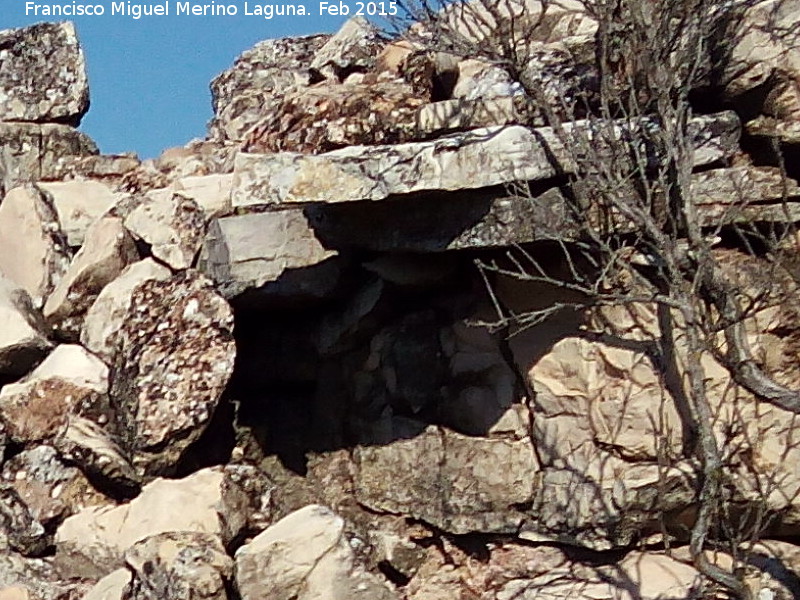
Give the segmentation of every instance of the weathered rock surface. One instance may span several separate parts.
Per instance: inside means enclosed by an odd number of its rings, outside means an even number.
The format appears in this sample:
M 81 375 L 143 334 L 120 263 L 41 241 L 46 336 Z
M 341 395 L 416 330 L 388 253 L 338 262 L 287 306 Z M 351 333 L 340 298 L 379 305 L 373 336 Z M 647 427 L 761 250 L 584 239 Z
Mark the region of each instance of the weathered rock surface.
M 212 289 L 208 280 L 192 270 L 165 280 L 149 279 L 134 289 L 128 310 L 116 335 L 112 376 L 111 400 L 116 410 L 125 446 L 131 454 L 135 465 L 143 474 L 156 475 L 173 471 L 183 451 L 200 436 L 213 415 L 233 369 L 235 347 L 232 336 L 233 318 L 230 306 Z
M 500 439 L 471 438 L 442 429 L 431 427 L 412 439 L 395 441 L 383 446 L 367 446 L 356 449 L 355 460 L 357 465 L 356 492 L 359 501 L 373 510 L 412 515 L 447 531 L 460 534 L 476 531 L 499 533 L 516 533 L 524 517 L 513 508 L 532 501 L 539 465 L 529 442 Z M 425 469 L 417 468 L 422 460 L 430 466 Z M 497 465 L 504 465 L 499 471 Z
M 89 180 L 75 180 L 56 182 L 39 182 L 38 187 L 51 196 L 53 205 L 58 215 L 64 233 L 70 246 L 75 247 L 82 246 L 89 226 L 114 206 L 118 198 L 110 186 L 100 182 Z
M 47 123 L 0 122 L 0 181 L 4 190 L 8 191 L 20 184 L 58 177 L 62 170 L 61 164 L 66 157 L 83 157 L 97 155 L 99 151 L 94 142 L 83 133 L 67 125 Z
M 36 306 L 41 307 L 49 294 L 66 271 L 71 258 L 71 254 L 66 238 L 62 232 L 59 219 L 52 201 L 35 186 L 27 185 L 8 192 L 0 206 L 0 274 L 27 291 Z
M 98 581 L 81 600 L 125 600 L 127 591 L 131 582 L 132 574 L 130 570 L 126 568 L 120 568 L 110 573 Z
M 115 355 L 114 341 L 116 333 L 122 327 L 130 306 L 133 293 L 141 285 L 150 280 L 164 280 L 170 278 L 170 270 L 150 259 L 144 259 L 125 268 L 120 276 L 104 287 L 86 314 L 81 334 L 81 343 L 110 364 L 114 361 Z
M 47 353 L 52 346 L 47 339 L 44 322 L 41 316 L 35 309 L 28 293 L 0 275 L 0 374 L 4 375 L 19 376 L 23 375 Z
M 195 201 L 188 197 L 167 190 L 148 194 L 139 200 L 130 213 L 125 216 L 124 225 L 133 235 L 149 244 L 153 256 L 161 260 L 174 269 L 186 269 L 192 266 L 194 258 L 202 242 L 204 232 L 205 216 L 203 211 Z
M 216 174 L 214 175 L 207 175 L 191 176 L 179 179 L 173 184 L 174 190 L 179 194 L 192 199 L 201 207 L 207 219 L 224 216 L 232 211 L 230 198 L 233 178 L 232 174 Z
M 219 290 L 227 297 L 235 296 L 248 288 L 254 288 L 276 280 L 287 270 L 314 266 L 334 256 L 335 252 L 326 249 L 317 239 L 301 209 L 284 210 L 232 216 L 216 219 L 211 223 L 198 260 L 198 269 L 215 281 Z
M 334 78 L 341 81 L 354 72 L 367 71 L 375 67 L 377 54 L 382 50 L 384 43 L 379 29 L 362 16 L 357 16 L 350 19 L 314 54 L 314 58 L 309 66 L 311 70 L 321 73 L 327 78 Z
M 342 600 L 353 598 L 387 600 L 398 597 L 376 579 L 358 569 L 353 551 L 346 538 L 344 521 L 329 509 L 318 505 L 310 505 L 291 514 L 270 527 L 236 552 L 236 581 L 242 600 L 258 600 L 266 598 L 308 600 L 319 598 Z
M 49 325 L 63 337 L 74 340 L 79 337 L 84 316 L 105 286 L 118 277 L 126 266 L 137 261 L 139 256 L 133 239 L 124 226 L 121 219 L 114 217 L 104 217 L 92 224 L 86 233 L 86 241 L 74 257 L 70 265 L 44 305 L 43 314 Z
M 90 507 L 67 519 L 56 532 L 56 563 L 61 572 L 91 578 L 103 577 L 123 564 L 124 553 L 136 543 L 149 537 L 169 532 L 194 532 L 214 535 L 225 545 L 236 536 L 245 522 L 239 509 L 246 504 L 246 496 L 236 485 L 227 481 L 221 469 L 206 469 L 180 480 L 157 479 L 143 488 L 140 495 L 129 503 L 118 507 Z
M 289 152 L 316 154 L 352 145 L 393 144 L 418 139 L 417 112 L 424 103 L 409 85 L 400 80 L 352 82 L 348 81 L 344 83 L 310 87 L 286 94 L 275 106 L 265 109 L 259 122 L 248 135 L 243 144 L 243 150 L 254 153 Z
M 160 600 L 166 598 L 180 598 L 188 600 L 228 600 L 228 589 L 233 576 L 233 561 L 226 553 L 219 536 L 211 533 L 199 532 L 166 532 L 153 535 L 133 544 L 125 553 L 125 563 L 135 572 L 126 595 L 126 600 Z
M 211 84 L 212 100 L 215 116 L 210 126 L 212 136 L 222 139 L 241 140 L 251 127 L 259 121 L 262 107 L 292 89 L 310 84 L 312 80 L 308 67 L 315 53 L 326 43 L 330 36 L 322 35 L 305 37 L 268 40 L 260 43 L 240 56 L 232 67 L 215 78 Z
M 517 125 L 500 128 L 487 128 L 430 141 L 389 146 L 351 147 L 316 156 L 288 153 L 265 155 L 243 153 L 237 156 L 232 201 L 234 207 L 258 205 L 321 202 L 326 203 L 385 199 L 392 196 L 427 191 L 450 191 L 482 188 L 522 181 L 544 180 L 574 169 L 575 158 L 551 128 L 529 129 Z M 695 145 L 694 163 L 700 167 L 733 154 L 739 133 L 739 121 L 733 113 L 722 113 L 716 116 L 698 117 L 693 122 Z M 592 134 L 585 130 L 586 122 L 566 125 L 567 140 Z M 605 151 L 600 144 L 592 150 L 601 156 Z
M 107 395 L 108 389 L 108 368 L 98 359 L 79 346 L 58 346 L 44 362 L 19 383 L 9 384 L 0 389 L 0 417 L 5 422 L 7 434 L 13 441 L 23 444 L 52 440 L 62 433 L 71 414 L 91 417 L 100 421 L 110 419 Z
M 0 121 L 62 122 L 77 125 L 89 106 L 89 93 L 84 56 L 72 22 L 58 23 L 42 23 L 25 28 L 0 31 L 0 47 L 4 49 L 0 59 Z

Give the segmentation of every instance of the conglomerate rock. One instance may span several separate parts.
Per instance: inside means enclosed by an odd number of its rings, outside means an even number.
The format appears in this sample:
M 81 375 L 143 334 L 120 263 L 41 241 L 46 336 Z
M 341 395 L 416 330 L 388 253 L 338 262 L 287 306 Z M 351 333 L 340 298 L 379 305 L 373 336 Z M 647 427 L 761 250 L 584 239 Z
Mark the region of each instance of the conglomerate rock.
M 235 347 L 232 336 L 233 318 L 230 306 L 215 292 L 206 278 L 192 270 L 165 280 L 149 279 L 134 289 L 127 312 L 116 335 L 112 373 L 111 401 L 115 409 L 126 449 L 131 453 L 135 465 L 143 474 L 154 475 L 172 472 L 183 451 L 198 438 L 210 421 L 233 368 Z
M 25 28 L 0 31 L 0 121 L 60 122 L 76 125 L 89 108 L 89 93 L 84 56 L 73 24 L 69 22 L 57 23 L 41 23 Z

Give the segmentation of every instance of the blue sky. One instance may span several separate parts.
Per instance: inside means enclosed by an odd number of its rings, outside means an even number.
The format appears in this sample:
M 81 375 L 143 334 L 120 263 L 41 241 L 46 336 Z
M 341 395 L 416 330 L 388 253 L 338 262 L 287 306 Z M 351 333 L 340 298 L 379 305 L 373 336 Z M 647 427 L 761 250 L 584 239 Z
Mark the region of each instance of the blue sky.
M 142 159 L 156 156 L 165 148 L 182 145 L 194 137 L 204 137 L 207 123 L 212 113 L 208 83 L 220 72 L 228 68 L 237 56 L 260 40 L 278 37 L 336 31 L 347 17 L 335 16 L 275 17 L 271 20 L 242 14 L 243 0 L 224 0 L 239 5 L 239 15 L 226 17 L 198 16 L 143 17 L 137 20 L 110 13 L 111 0 L 77 0 L 81 2 L 100 3 L 106 7 L 106 16 L 73 17 L 86 55 L 91 92 L 91 107 L 80 127 L 96 141 L 103 153 L 137 152 Z M 4 4 L 0 19 L 0 29 L 24 26 L 49 19 L 25 15 L 25 0 L 0 0 Z M 73 0 L 48 0 L 52 4 L 71 4 Z M 139 3 L 147 3 L 153 0 L 135 0 Z

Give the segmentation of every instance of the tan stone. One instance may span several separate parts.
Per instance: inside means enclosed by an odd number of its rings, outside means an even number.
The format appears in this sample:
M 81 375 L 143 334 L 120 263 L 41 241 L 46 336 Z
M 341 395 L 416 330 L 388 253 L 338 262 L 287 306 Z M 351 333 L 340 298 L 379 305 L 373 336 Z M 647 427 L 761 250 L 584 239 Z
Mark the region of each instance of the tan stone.
M 71 255 L 66 239 L 61 230 L 59 220 L 52 202 L 35 187 L 29 185 L 16 188 L 6 195 L 0 207 L 0 274 L 12 281 L 27 292 L 37 307 L 41 307 L 49 294 L 67 269 Z
M 38 186 L 50 195 L 64 233 L 70 246 L 77 247 L 82 245 L 88 228 L 96 220 L 114 206 L 118 198 L 110 186 L 100 182 L 88 180 L 75 180 L 60 182 L 40 182 Z

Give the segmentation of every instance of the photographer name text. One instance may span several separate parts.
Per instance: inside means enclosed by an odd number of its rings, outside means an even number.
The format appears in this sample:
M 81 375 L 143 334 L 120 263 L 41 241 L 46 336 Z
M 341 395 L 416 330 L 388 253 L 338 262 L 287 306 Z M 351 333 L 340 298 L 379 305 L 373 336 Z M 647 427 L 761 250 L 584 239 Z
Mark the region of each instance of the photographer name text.
M 145 18 L 178 16 L 193 17 L 232 17 L 236 16 L 257 17 L 265 19 L 312 16 L 369 16 L 388 17 L 398 14 L 397 2 L 393 0 L 378 1 L 344 0 L 320 0 L 313 2 L 253 2 L 247 1 L 239 3 L 209 1 L 201 2 L 170 0 L 153 3 L 136 3 L 129 0 L 112 2 L 80 3 L 76 1 L 56 4 L 31 1 L 24 2 L 25 16 L 52 17 L 78 17 L 113 16 L 137 20 Z

